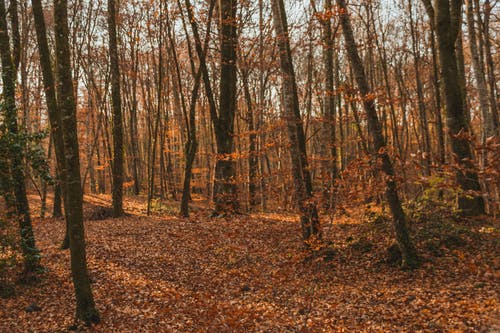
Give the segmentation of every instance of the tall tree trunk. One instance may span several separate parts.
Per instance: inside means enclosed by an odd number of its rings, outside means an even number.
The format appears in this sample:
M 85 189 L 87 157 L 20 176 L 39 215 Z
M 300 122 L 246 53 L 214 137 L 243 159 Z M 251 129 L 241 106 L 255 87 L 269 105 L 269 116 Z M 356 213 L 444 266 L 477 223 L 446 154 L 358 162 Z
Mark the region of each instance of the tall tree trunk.
M 86 251 L 83 218 L 82 195 L 78 141 L 76 109 L 71 68 L 67 14 L 67 0 L 54 0 L 55 36 L 57 67 L 57 85 L 59 100 L 59 111 L 62 115 L 62 119 L 66 172 L 64 183 L 66 187 L 66 202 L 65 206 L 68 224 L 72 276 L 76 298 L 76 318 L 82 320 L 88 324 L 99 322 L 99 315 L 94 303 L 86 261 Z
M 496 135 L 500 136 L 500 122 L 498 110 L 497 95 L 498 91 L 496 78 L 495 71 L 495 67 L 492 54 L 491 45 L 491 40 L 494 40 L 490 35 L 490 19 L 493 6 L 490 2 L 490 0 L 486 0 L 484 3 L 484 19 L 482 23 L 482 27 L 481 31 L 483 35 L 486 62 L 486 66 L 488 75 L 489 95 L 491 111 L 494 126 L 496 133 Z M 480 18 L 480 14 L 479 1 L 475 0 L 476 5 L 477 17 Z
M 418 24 L 413 21 L 412 0 L 408 0 L 408 4 L 410 19 L 410 28 L 412 43 L 412 55 L 413 55 L 417 94 L 419 117 L 419 122 L 421 130 L 423 152 L 422 150 L 422 162 L 424 166 L 424 173 L 426 176 L 430 176 L 431 170 L 430 138 L 427 120 L 427 113 L 424 100 L 424 96 L 420 71 L 420 46 L 418 43 L 418 38 L 417 34 Z
M 196 134 L 196 120 L 195 122 L 196 106 L 198 97 L 198 93 L 201 81 L 201 70 L 198 70 L 195 76 L 195 81 L 191 97 L 187 127 L 187 141 L 185 147 L 185 165 L 184 176 L 183 189 L 180 207 L 180 214 L 185 217 L 189 217 L 189 206 L 188 204 L 190 199 L 191 189 L 192 170 L 194 161 L 198 147 L 198 144 Z
M 246 115 L 246 119 L 249 135 L 249 142 L 248 173 L 248 181 L 249 207 L 252 208 L 258 204 L 257 199 L 257 181 L 258 161 L 258 157 L 256 149 L 257 147 L 257 134 L 255 128 L 254 106 L 251 95 L 249 83 L 249 74 L 247 69 L 243 69 L 242 72 L 243 92 L 247 110 Z
M 474 17 L 473 2 L 472 0 L 467 0 L 466 9 L 469 42 L 469 46 L 471 54 L 472 65 L 474 73 L 475 82 L 477 86 L 480 107 L 482 118 L 482 143 L 484 144 L 487 138 L 496 135 L 492 116 L 490 110 L 487 85 L 484 70 L 480 60 L 477 43 L 475 23 Z
M 139 144 L 138 122 L 137 115 L 138 110 L 137 87 L 137 75 L 133 75 L 131 85 L 132 85 L 131 89 L 132 99 L 131 103 L 130 112 L 130 136 L 132 155 L 132 173 L 134 181 L 133 193 L 136 195 L 139 195 L 141 187 L 140 171 L 141 167 L 141 162 Z M 137 47 L 134 42 L 131 52 L 131 56 L 133 63 L 133 67 L 134 73 L 139 71 L 138 66 L 139 59 Z
M 153 136 L 153 140 L 151 149 L 150 164 L 150 168 L 149 187 L 147 205 L 147 215 L 150 215 L 152 206 L 152 200 L 155 194 L 155 174 L 156 170 L 155 166 L 157 145 L 159 128 L 161 120 L 161 116 L 163 103 L 162 92 L 163 94 L 163 31 L 162 27 L 163 19 L 160 19 L 160 26 L 158 52 L 157 85 L 156 98 L 157 102 L 156 109 L 156 118 L 154 124 Z M 160 2 L 160 9 L 161 17 L 163 18 L 162 6 L 162 2 Z M 161 150 L 159 154 L 164 154 Z
M 438 41 L 439 56 L 445 99 L 447 115 L 447 122 L 452 150 L 457 164 L 456 176 L 457 182 L 463 191 L 458 198 L 458 206 L 464 215 L 480 215 L 485 213 L 485 204 L 482 196 L 477 192 L 481 191 L 478 175 L 473 162 L 473 156 L 470 144 L 469 125 L 460 80 L 456 49 L 456 41 L 460 31 L 462 2 L 458 0 L 436 0 L 434 9 L 429 0 L 423 0 L 428 14 L 435 27 Z
M 385 193 L 391 210 L 396 237 L 402 256 L 402 262 L 401 266 L 405 268 L 411 268 L 417 266 L 417 258 L 415 249 L 411 240 L 405 216 L 398 193 L 393 166 L 392 162 L 388 154 L 387 148 L 375 106 L 375 102 L 366 77 L 361 59 L 358 53 L 345 0 L 336 0 L 341 12 L 340 17 L 347 53 L 363 102 L 363 104 L 367 118 L 369 131 L 373 141 L 375 152 L 382 161 L 382 170 L 386 175 L 386 184 Z
M 236 13 L 237 5 L 237 0 L 219 0 L 221 45 L 220 59 L 219 112 L 218 116 L 215 120 L 214 125 L 217 149 L 217 157 L 215 169 L 214 191 L 215 213 L 230 212 L 238 211 L 239 205 L 237 192 L 236 163 L 234 156 L 234 120 L 236 112 L 237 78 L 237 55 L 236 51 L 238 42 Z
M 260 131 L 258 138 L 259 161 L 260 179 L 260 200 L 261 210 L 264 211 L 267 209 L 266 182 L 264 175 L 265 165 L 265 161 L 263 149 L 266 135 L 265 132 L 260 130 L 262 126 L 265 106 L 265 90 L 264 63 L 264 15 L 263 0 L 259 0 L 258 6 L 259 8 L 259 51 L 258 55 L 259 59 L 259 86 L 258 90 L 259 98 L 259 107 L 256 122 L 256 130 Z
M 322 26 L 323 52 L 323 61 L 325 68 L 325 83 L 323 95 L 323 129 L 324 133 L 323 138 L 329 147 L 329 149 L 324 149 L 326 153 L 324 156 L 330 154 L 331 160 L 327 159 L 323 168 L 327 175 L 324 185 L 324 204 L 331 209 L 334 202 L 334 194 L 335 180 L 338 176 L 337 159 L 335 107 L 334 74 L 334 60 L 333 58 L 334 38 L 331 19 L 332 15 L 332 0 L 325 0 L 324 5 L 324 14 L 320 22 Z
M 21 239 L 21 245 L 24 261 L 24 269 L 26 274 L 34 273 L 40 266 L 40 258 L 39 251 L 36 247 L 32 226 L 30 211 L 26 190 L 24 163 L 24 144 L 22 144 L 17 121 L 17 111 L 15 101 L 16 92 L 15 88 L 16 72 L 11 52 L 6 13 L 5 0 L 0 0 L 0 54 L 2 69 L 2 84 L 4 120 L 9 138 L 9 142 L 8 153 L 10 162 L 17 216 L 19 223 Z
M 54 195 L 54 203 L 53 216 L 62 216 L 60 207 L 62 201 L 65 205 L 66 199 L 65 197 L 66 189 L 65 184 L 61 185 L 60 183 L 65 181 L 66 177 L 66 167 L 62 123 L 62 116 L 59 111 L 58 104 L 56 97 L 56 91 L 55 84 L 46 32 L 46 28 L 41 0 L 33 0 L 32 5 L 40 60 L 40 64 L 44 84 L 47 108 L 53 137 L 56 156 L 57 170 L 57 182 Z M 65 249 L 69 248 L 69 239 L 68 230 L 69 218 L 66 214 L 66 228 L 63 243 L 61 247 Z M 67 211 L 65 208 L 65 215 Z
M 431 44 L 432 59 L 433 69 L 433 82 L 435 105 L 436 129 L 438 141 L 438 162 L 441 167 L 445 162 L 446 150 L 445 146 L 444 129 L 442 117 L 442 108 L 441 89 L 439 79 L 439 73 L 438 56 L 436 46 L 435 40 L 436 41 L 434 24 L 430 25 L 431 32 L 430 36 Z
M 188 17 L 195 37 L 195 42 L 197 50 L 202 50 L 198 54 L 200 66 L 196 71 L 194 63 L 195 63 L 191 45 L 189 38 L 187 41 L 191 70 L 194 76 L 194 83 L 191 95 L 188 115 L 184 107 L 183 111 L 186 119 L 187 137 L 185 148 L 185 164 L 183 189 L 180 207 L 180 214 L 186 218 L 189 214 L 189 202 L 191 195 L 191 189 L 192 169 L 198 148 L 198 144 L 196 128 L 196 109 L 203 70 L 201 65 L 205 63 L 208 46 L 210 39 L 210 32 L 213 13 L 215 6 L 215 0 L 210 1 L 206 31 L 207 31 L 203 47 L 203 49 L 199 48 L 201 41 L 198 34 L 198 27 L 194 17 L 193 9 L 189 0 L 185 0 L 188 13 Z M 174 49 L 172 51 L 179 87 L 181 83 L 179 67 L 177 55 Z M 173 39 L 169 25 L 168 30 L 172 48 L 174 47 Z M 183 16 L 183 25 L 186 30 L 185 22 Z M 185 98 L 181 95 L 183 103 Z M 181 9 L 179 0 L 179 8 Z
M 283 116 L 287 123 L 287 128 L 290 144 L 290 151 L 292 167 L 292 175 L 295 187 L 297 204 L 300 210 L 301 216 L 302 235 L 303 240 L 307 242 L 314 238 L 321 239 L 321 227 L 317 210 L 317 206 L 312 197 L 312 182 L 308 162 L 306 148 L 306 142 L 302 119 L 300 114 L 296 80 L 289 41 L 287 20 L 283 0 L 271 0 L 274 26 L 280 57 L 280 67 L 282 78 L 283 103 L 282 108 Z
M 112 193 L 113 217 L 119 217 L 124 214 L 123 205 L 124 150 L 123 141 L 123 131 L 121 93 L 120 88 L 120 72 L 118 58 L 116 21 L 117 11 L 115 0 L 108 0 L 108 18 L 109 50 L 111 81 L 113 116 L 113 127 L 112 131 L 113 137 L 113 186 Z

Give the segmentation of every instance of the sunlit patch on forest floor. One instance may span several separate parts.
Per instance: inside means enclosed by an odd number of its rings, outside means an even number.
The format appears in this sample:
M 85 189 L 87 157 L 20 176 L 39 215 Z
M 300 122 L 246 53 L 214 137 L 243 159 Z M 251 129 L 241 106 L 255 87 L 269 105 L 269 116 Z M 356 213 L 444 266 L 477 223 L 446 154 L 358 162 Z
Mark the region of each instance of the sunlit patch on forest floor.
M 314 332 L 357 331 L 492 332 L 499 331 L 499 257 L 498 224 L 491 220 L 461 221 L 436 229 L 415 225 L 418 247 L 423 259 L 422 267 L 412 272 L 403 271 L 386 262 L 386 252 L 393 239 L 388 221 L 364 222 L 361 209 L 335 218 L 323 217 L 325 239 L 331 249 L 328 256 L 312 255 L 303 247 L 300 237 L 300 226 L 293 215 L 263 213 L 223 218 L 209 218 L 209 211 L 199 207 L 188 220 L 169 215 L 145 217 L 140 202 L 127 201 L 130 216 L 118 219 L 94 219 L 86 222 L 88 260 L 96 302 L 103 321 L 88 331 L 103 332 Z M 15 297 L 0 300 L 0 332 L 63 332 L 73 324 L 74 299 L 69 266 L 69 253 L 59 249 L 64 229 L 63 220 L 35 219 L 34 226 L 38 244 L 43 254 L 43 265 L 48 269 L 38 285 L 28 286 L 17 285 Z M 108 197 L 86 197 L 86 214 L 109 205 Z M 42 310 L 26 313 L 26 308 L 34 303 Z

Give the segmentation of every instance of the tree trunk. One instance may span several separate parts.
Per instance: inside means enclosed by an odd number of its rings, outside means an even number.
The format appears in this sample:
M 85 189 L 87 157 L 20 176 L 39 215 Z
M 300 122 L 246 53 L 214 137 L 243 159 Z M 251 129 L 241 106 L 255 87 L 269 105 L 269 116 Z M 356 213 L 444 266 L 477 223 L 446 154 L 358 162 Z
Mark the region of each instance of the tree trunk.
M 186 119 L 187 135 L 187 139 L 185 147 L 185 164 L 183 188 L 180 209 L 180 214 L 187 218 L 189 214 L 189 202 L 191 195 L 191 189 L 192 169 L 198 148 L 198 144 L 196 130 L 196 107 L 202 75 L 202 63 L 205 63 L 208 46 L 210 39 L 210 33 L 213 11 L 216 3 L 212 0 L 209 7 L 208 17 L 206 31 L 207 31 L 204 44 L 203 49 L 199 48 L 201 41 L 197 33 L 198 29 L 197 23 L 194 18 L 192 7 L 189 0 L 185 0 L 188 13 L 188 17 L 195 37 L 196 49 L 202 51 L 198 53 L 200 67 L 195 71 L 194 58 L 190 42 L 187 40 L 191 70 L 194 76 L 194 85 L 192 90 L 189 108 L 189 114 L 183 109 Z M 179 66 L 175 50 L 172 50 L 179 86 L 181 82 L 180 77 Z M 170 29 L 169 34 L 171 41 L 171 45 L 174 46 Z M 184 29 L 185 28 L 184 19 L 183 20 Z M 180 9 L 180 1 L 179 6 Z
M 496 135 L 500 136 L 500 121 L 498 112 L 497 95 L 498 91 L 496 78 L 495 71 L 495 65 L 493 59 L 491 47 L 491 40 L 493 40 L 489 33 L 490 29 L 490 18 L 493 6 L 489 0 L 486 0 L 484 4 L 484 21 L 482 25 L 483 29 L 481 29 L 483 36 L 486 62 L 486 66 L 488 75 L 489 95 L 491 111 L 494 126 Z M 476 5 L 476 9 L 478 18 L 480 18 L 479 6 L 479 2 L 475 0 Z
M 333 56 L 334 38 L 331 24 L 332 8 L 332 0 L 325 0 L 324 5 L 324 17 L 321 21 L 323 36 L 323 60 L 325 68 L 325 84 L 323 96 L 323 115 L 324 119 L 323 124 L 323 129 L 324 133 L 323 138 L 329 147 L 329 149 L 324 149 L 326 153 L 324 157 L 330 154 L 331 160 L 327 159 L 323 166 L 327 176 L 324 180 L 324 200 L 325 207 L 332 209 L 334 202 L 334 194 L 335 180 L 338 176 L 337 159 L 336 134 L 335 107 L 334 74 L 334 65 Z
M 237 45 L 238 41 L 236 16 L 237 0 L 219 0 L 221 44 L 220 62 L 219 113 L 214 125 L 217 149 L 217 157 L 215 169 L 214 191 L 215 213 L 230 212 L 236 212 L 239 208 L 238 195 L 237 195 L 236 162 L 234 158 L 234 119 L 236 111 L 237 79 Z
M 15 101 L 16 92 L 15 88 L 16 72 L 11 53 L 10 42 L 6 15 L 5 0 L 0 0 L 0 53 L 2 69 L 2 84 L 4 120 L 9 138 L 9 143 L 8 152 L 10 163 L 16 210 L 19 223 L 21 240 L 21 245 L 24 261 L 24 269 L 26 274 L 34 273 L 40 266 L 40 258 L 39 251 L 36 247 L 35 240 L 32 227 L 29 204 L 26 191 L 24 164 L 24 144 L 22 144 L 17 121 L 17 111 Z
M 475 23 L 474 19 L 473 0 L 467 0 L 466 9 L 469 42 L 469 46 L 471 54 L 472 65 L 479 98 L 479 102 L 482 118 L 482 143 L 484 144 L 487 138 L 495 135 L 494 123 L 490 111 L 488 92 L 484 70 L 480 60 L 477 43 Z
M 290 143 L 290 151 L 292 167 L 292 173 L 296 194 L 296 199 L 301 215 L 302 236 L 306 244 L 315 239 L 321 239 L 321 227 L 317 210 L 317 206 L 312 197 L 312 183 L 309 168 L 306 149 L 306 143 L 302 120 L 300 114 L 296 80 L 293 66 L 292 57 L 289 41 L 287 20 L 283 0 L 272 0 L 272 8 L 274 27 L 280 55 L 280 68 L 282 77 L 283 93 L 282 117 L 286 119 L 288 135 Z
M 411 240 L 405 216 L 398 193 L 392 162 L 388 154 L 387 148 L 375 106 L 375 102 L 364 71 L 363 65 L 358 53 L 345 0 L 336 0 L 341 11 L 340 20 L 343 30 L 343 34 L 345 42 L 347 54 L 352 67 L 357 84 L 362 97 L 364 107 L 367 118 L 369 131 L 373 141 L 375 152 L 382 161 L 382 170 L 386 175 L 385 179 L 386 186 L 385 193 L 391 210 L 396 237 L 402 256 L 402 261 L 401 266 L 404 268 L 411 268 L 417 266 L 417 257 L 415 249 Z
M 46 28 L 41 0 L 33 0 L 32 4 L 39 54 L 45 93 L 47 108 L 53 137 L 56 156 L 57 170 L 57 182 L 54 195 L 54 205 L 53 216 L 62 216 L 61 207 L 61 201 L 65 204 L 66 200 L 65 196 L 66 186 L 60 182 L 65 182 L 66 176 L 66 167 L 62 123 L 62 116 L 59 110 L 56 94 L 55 82 L 52 67 L 50 54 L 46 32 Z M 62 249 L 66 249 L 69 247 L 68 228 L 66 227 L 64 241 L 63 239 Z M 69 224 L 69 218 L 66 214 L 66 226 Z M 65 208 L 65 213 L 68 211 Z
M 442 112 L 441 89 L 439 79 L 438 57 L 435 42 L 435 29 L 432 23 L 430 27 L 431 31 L 430 37 L 431 43 L 432 60 L 433 68 L 433 82 L 435 105 L 436 129 L 438 141 L 438 161 L 440 168 L 445 162 L 446 150 L 445 146 L 444 129 L 442 117 Z
M 412 0 L 408 0 L 408 4 L 410 19 L 410 28 L 412 43 L 412 55 L 413 55 L 417 94 L 419 117 L 419 122 L 421 130 L 422 144 L 423 149 L 421 159 L 424 166 L 424 173 L 426 176 L 430 176 L 431 170 L 430 138 L 428 125 L 426 108 L 424 100 L 424 96 L 420 71 L 420 46 L 418 43 L 417 33 L 416 29 L 418 29 L 417 23 L 413 21 Z
M 108 0 L 108 23 L 109 45 L 110 70 L 111 74 L 111 81 L 113 116 L 113 127 L 112 131 L 113 137 L 113 186 L 112 193 L 113 215 L 115 217 L 123 216 L 123 194 L 124 160 L 123 130 L 120 83 L 120 72 L 118 58 L 116 20 L 117 12 L 115 0 Z
M 55 218 L 59 218 L 62 217 L 62 201 L 61 186 L 60 181 L 61 183 L 60 176 L 58 175 L 56 176 L 57 180 L 54 189 L 53 210 L 52 216 Z
M 479 192 L 481 190 L 478 177 L 473 160 L 473 156 L 470 144 L 469 129 L 466 108 L 460 84 L 460 78 L 455 45 L 460 29 L 461 2 L 460 0 L 453 0 L 451 4 L 448 0 L 436 0 L 436 8 L 432 11 L 430 16 L 434 23 L 438 41 L 439 57 L 445 97 L 447 116 L 447 122 L 452 150 L 458 167 L 456 171 L 457 182 L 464 192 L 459 194 L 458 205 L 464 215 L 480 215 L 485 213 L 485 203 Z
M 82 195 L 77 127 L 76 109 L 71 68 L 68 32 L 67 9 L 67 0 L 54 0 L 55 38 L 58 80 L 57 85 L 59 100 L 59 111 L 62 115 L 62 119 L 66 172 L 64 183 L 67 189 L 65 206 L 67 214 L 72 276 L 76 297 L 76 318 L 82 320 L 88 324 L 99 322 L 99 315 L 95 307 L 87 268 L 85 240 L 83 218 Z
M 198 97 L 198 93 L 201 81 L 201 72 L 199 69 L 195 76 L 195 81 L 191 97 L 188 122 L 187 126 L 188 128 L 188 136 L 185 148 L 185 164 L 183 188 L 180 209 L 180 214 L 185 217 L 189 217 L 189 206 L 188 204 L 190 199 L 191 189 L 192 169 L 198 146 L 196 134 L 196 123 L 195 119 L 196 109 L 196 105 Z

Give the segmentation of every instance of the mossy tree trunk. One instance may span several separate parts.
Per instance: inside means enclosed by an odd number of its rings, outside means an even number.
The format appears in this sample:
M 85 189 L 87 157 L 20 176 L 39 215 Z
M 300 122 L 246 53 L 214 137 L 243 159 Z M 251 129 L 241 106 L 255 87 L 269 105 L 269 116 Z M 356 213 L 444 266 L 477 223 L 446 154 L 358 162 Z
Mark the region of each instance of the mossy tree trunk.
M 40 262 L 39 250 L 36 248 L 31 219 L 28 199 L 26 189 L 24 163 L 24 146 L 21 134 L 19 132 L 17 118 L 17 111 L 15 101 L 16 92 L 15 87 L 16 74 L 15 65 L 12 56 L 8 29 L 6 8 L 4 0 L 0 0 L 0 54 L 2 69 L 2 82 L 3 104 L 2 106 L 8 139 L 8 155 L 17 215 L 19 223 L 21 238 L 21 247 L 24 259 L 24 265 L 25 273 L 33 273 L 39 268 Z

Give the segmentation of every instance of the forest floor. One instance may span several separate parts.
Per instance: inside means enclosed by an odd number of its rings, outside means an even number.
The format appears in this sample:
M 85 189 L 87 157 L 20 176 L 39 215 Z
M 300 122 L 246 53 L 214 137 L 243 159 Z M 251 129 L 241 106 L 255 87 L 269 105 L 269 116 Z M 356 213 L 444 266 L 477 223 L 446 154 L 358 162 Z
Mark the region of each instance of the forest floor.
M 96 332 L 409 332 L 500 332 L 499 287 L 500 252 L 498 220 L 484 219 L 441 223 L 432 227 L 411 226 L 419 230 L 416 239 L 424 262 L 418 270 L 404 271 L 386 261 L 386 250 L 393 240 L 389 222 L 366 222 L 361 212 L 350 212 L 334 219 L 323 217 L 325 238 L 330 242 L 330 250 L 314 256 L 303 247 L 296 215 L 288 214 L 257 214 L 210 218 L 208 209 L 197 208 L 189 219 L 175 217 L 175 206 L 164 205 L 157 217 L 145 217 L 142 202 L 127 200 L 126 206 L 129 216 L 118 219 L 107 218 L 107 210 L 101 207 L 109 205 L 109 197 L 86 196 L 86 213 L 87 255 L 96 303 L 101 315 L 101 322 L 87 331 Z M 16 285 L 15 296 L 0 300 L 0 332 L 65 332 L 73 323 L 75 305 L 69 265 L 69 252 L 59 250 L 64 228 L 63 220 L 35 218 L 34 225 L 36 238 L 43 255 L 43 265 L 47 270 L 36 285 Z M 29 305 L 37 305 L 41 311 L 27 312 Z

